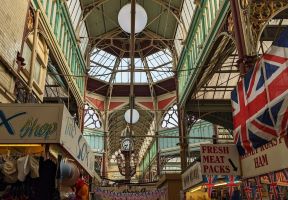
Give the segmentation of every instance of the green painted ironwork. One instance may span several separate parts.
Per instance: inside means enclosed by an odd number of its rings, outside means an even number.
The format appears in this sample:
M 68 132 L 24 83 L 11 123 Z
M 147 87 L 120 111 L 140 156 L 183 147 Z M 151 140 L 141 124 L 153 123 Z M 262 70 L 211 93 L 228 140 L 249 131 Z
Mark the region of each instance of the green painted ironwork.
M 142 173 L 147 170 L 147 169 L 154 159 L 156 158 L 157 154 L 157 149 L 156 140 L 154 140 L 153 144 L 150 146 L 149 151 L 148 150 L 141 162 L 140 165 L 139 164 L 141 170 L 143 170 Z M 150 161 L 149 159 L 150 157 Z
M 75 81 L 81 95 L 84 96 L 85 84 L 85 77 L 84 79 L 86 69 L 86 65 L 79 46 L 77 42 L 76 36 L 70 18 L 68 10 L 64 3 L 60 0 L 52 1 L 52 3 L 48 3 L 51 1 L 47 1 L 45 5 L 44 1 L 34 0 L 33 2 L 35 7 L 38 9 L 41 7 L 44 12 L 41 13 L 47 17 L 47 22 L 50 26 L 66 60 L 70 68 L 71 75 L 75 75 Z
M 229 9 L 229 0 L 203 0 L 200 7 L 196 9 L 189 31 L 186 41 L 187 41 L 187 45 L 183 50 L 180 57 L 177 67 L 178 79 L 178 90 L 180 105 L 183 105 L 189 94 L 200 72 L 209 50 L 214 40 L 223 20 Z
M 102 131 L 97 131 L 99 130 L 85 128 L 83 132 L 83 135 L 86 140 L 91 148 L 91 149 L 95 150 L 97 149 L 101 151 L 104 149 L 104 132 Z
M 212 123 L 202 120 L 200 121 L 195 123 L 191 129 L 188 135 L 190 137 L 197 137 L 195 138 L 188 139 L 188 144 L 192 144 L 209 141 L 210 141 L 211 143 L 212 139 L 201 139 L 201 137 L 206 138 L 211 138 L 214 133 L 214 128 Z M 157 155 L 156 140 L 154 140 L 154 142 L 150 148 L 145 155 L 144 158 L 140 164 L 140 169 L 143 170 L 144 168 L 144 173 L 148 168 L 150 163 L 154 160 Z M 159 149 L 165 151 L 165 149 L 174 148 L 180 147 L 179 146 L 179 138 L 165 138 L 161 137 L 157 140 L 159 140 Z M 179 136 L 179 129 L 178 127 L 176 128 L 163 130 L 159 131 L 159 135 L 162 136 Z M 150 162 L 149 159 L 149 153 L 150 155 Z

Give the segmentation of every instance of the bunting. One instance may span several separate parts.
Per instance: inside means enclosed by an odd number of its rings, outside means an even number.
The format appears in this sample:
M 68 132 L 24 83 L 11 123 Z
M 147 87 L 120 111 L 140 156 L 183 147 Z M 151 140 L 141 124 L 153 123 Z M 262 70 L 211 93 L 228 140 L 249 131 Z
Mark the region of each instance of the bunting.
M 256 198 L 260 200 L 262 200 L 263 199 L 262 194 L 262 190 L 263 186 L 262 186 L 261 182 L 260 178 L 261 180 L 260 176 L 256 176 L 258 177 L 255 177 L 256 187 Z
M 247 200 L 251 200 L 252 198 L 251 199 L 252 193 L 252 189 L 250 184 L 248 180 L 244 180 L 243 182 L 245 195 L 247 199 Z
M 131 193 L 117 192 L 105 190 L 103 190 L 99 188 L 97 188 L 96 190 L 95 188 L 95 193 L 103 198 L 106 198 L 116 200 L 147 200 L 147 199 L 151 200 L 155 200 L 166 195 L 167 191 L 167 189 L 166 188 L 160 189 L 158 189 L 154 191 L 139 192 L 135 193 L 136 192 Z
M 275 173 L 269 173 L 268 176 L 268 180 L 269 178 L 270 185 L 269 190 L 270 188 L 270 198 L 273 199 L 272 197 L 273 195 L 275 199 L 278 199 L 278 188 L 277 184 L 276 175 Z
M 216 176 L 212 175 L 208 175 L 203 177 L 204 182 L 204 186 L 206 186 L 209 197 L 211 197 L 213 186 L 214 188 L 215 183 L 217 180 L 217 174 Z
M 226 185 L 229 189 L 229 195 L 230 199 L 232 199 L 232 195 L 234 191 L 234 187 L 235 187 L 239 186 L 235 183 L 236 179 L 234 176 L 226 176 L 226 179 L 228 179 L 227 185 Z

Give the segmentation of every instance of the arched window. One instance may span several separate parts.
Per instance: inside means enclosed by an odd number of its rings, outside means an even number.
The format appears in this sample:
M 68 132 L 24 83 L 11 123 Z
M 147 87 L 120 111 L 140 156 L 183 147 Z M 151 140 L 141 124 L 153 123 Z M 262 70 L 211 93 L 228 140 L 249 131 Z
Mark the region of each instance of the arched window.
M 88 104 L 85 104 L 84 119 L 84 126 L 85 128 L 98 129 L 102 127 L 102 123 L 100 119 L 100 115 L 97 110 Z
M 169 110 L 165 112 L 163 116 L 164 116 L 161 124 L 162 128 L 171 128 L 178 127 L 178 113 L 177 106 L 175 103 L 173 106 L 169 108 Z

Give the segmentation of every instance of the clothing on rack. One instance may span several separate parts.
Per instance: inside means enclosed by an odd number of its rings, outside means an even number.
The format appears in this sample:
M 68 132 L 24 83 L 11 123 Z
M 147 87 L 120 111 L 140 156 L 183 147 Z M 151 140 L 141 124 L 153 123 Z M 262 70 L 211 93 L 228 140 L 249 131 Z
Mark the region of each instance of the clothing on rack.
M 39 185 L 40 191 L 39 189 L 40 199 L 43 200 L 52 200 L 55 192 L 55 183 L 57 166 L 53 161 L 49 159 L 46 160 L 45 161 L 43 157 L 40 157 L 39 166 Z

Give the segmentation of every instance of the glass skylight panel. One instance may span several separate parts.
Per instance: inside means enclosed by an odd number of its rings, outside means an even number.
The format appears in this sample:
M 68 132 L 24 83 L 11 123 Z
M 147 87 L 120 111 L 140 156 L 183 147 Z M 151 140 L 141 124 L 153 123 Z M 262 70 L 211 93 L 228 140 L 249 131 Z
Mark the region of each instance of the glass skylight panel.
M 154 82 L 173 76 L 172 67 L 172 58 L 170 55 L 169 51 L 165 50 L 164 51 L 160 51 L 151 55 L 147 57 L 146 58 L 148 65 L 149 68 L 151 72 L 152 77 Z
M 90 68 L 89 75 L 93 77 L 97 78 L 101 80 L 106 81 L 108 82 L 111 76 L 113 68 L 115 67 L 116 59 L 116 57 L 104 51 L 99 49 L 95 49 L 92 53 L 90 64 Z
M 91 54 L 90 68 L 89 75 L 93 77 L 104 81 L 109 82 L 111 77 L 112 73 L 116 73 L 113 81 L 112 79 L 112 83 L 121 83 L 125 84 L 130 83 L 130 72 L 131 58 L 122 58 L 120 61 L 119 66 L 115 66 L 117 62 L 117 57 L 111 54 L 97 48 Z M 144 64 L 141 58 L 135 58 L 134 61 L 135 72 L 134 73 L 134 83 L 148 83 L 149 79 L 147 76 L 148 73 L 150 73 L 154 82 L 161 81 L 159 80 L 165 79 L 174 75 L 172 71 L 172 58 L 169 50 L 167 49 L 155 53 L 145 58 L 147 62 L 148 66 L 148 71 L 144 66 Z M 113 71 L 115 67 L 115 71 Z

